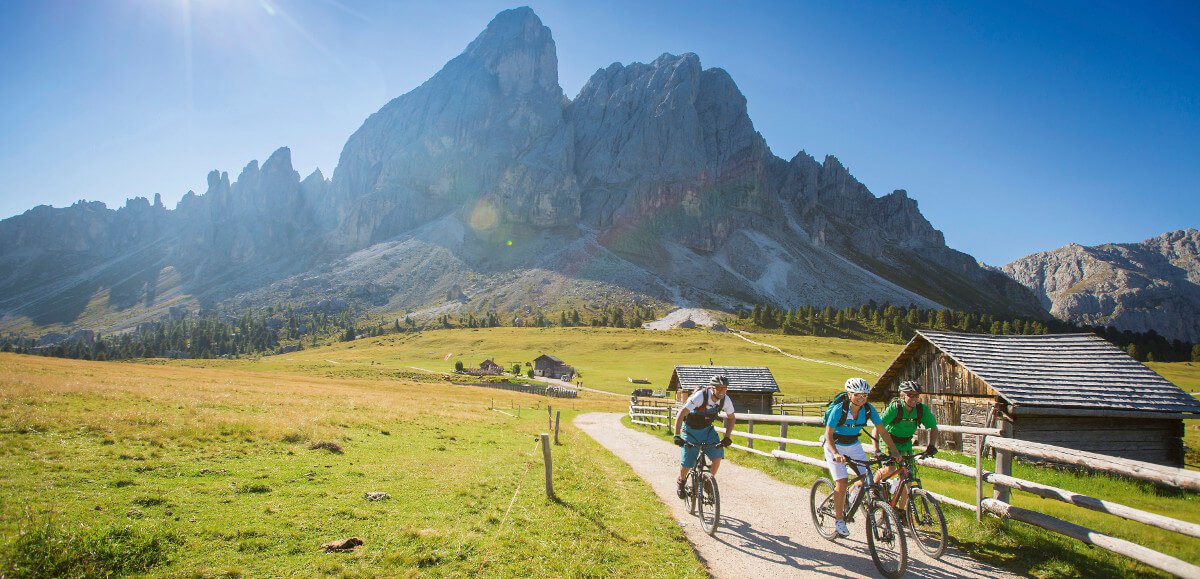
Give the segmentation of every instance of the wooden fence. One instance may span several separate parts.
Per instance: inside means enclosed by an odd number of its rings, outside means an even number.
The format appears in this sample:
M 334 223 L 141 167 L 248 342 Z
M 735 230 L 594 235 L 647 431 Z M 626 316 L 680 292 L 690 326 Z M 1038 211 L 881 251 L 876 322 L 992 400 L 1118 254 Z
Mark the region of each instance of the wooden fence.
M 1109 536 L 1064 520 L 1009 504 L 1009 492 L 1013 489 L 1200 539 L 1200 525 L 1011 476 L 1012 458 L 1017 455 L 1086 467 L 1090 469 L 1195 492 L 1200 490 L 1200 472 L 1169 467 L 1010 438 L 1011 428 L 1006 423 L 1000 428 L 978 428 L 939 424 L 938 431 L 975 436 L 975 466 L 970 466 L 934 458 L 921 459 L 921 465 L 976 479 L 976 496 L 972 504 L 929 491 L 940 502 L 973 511 L 980 519 L 985 513 L 1034 525 L 1134 559 L 1153 567 L 1181 577 L 1200 578 L 1199 566 L 1125 540 Z M 788 424 L 823 426 L 821 417 L 750 414 L 737 414 L 738 422 L 745 425 L 746 431 L 733 430 L 733 436 L 746 439 L 746 444 L 732 447 L 755 454 L 799 462 L 821 468 L 827 468 L 826 460 L 786 451 L 788 444 L 820 448 L 823 444 L 815 440 L 794 439 L 787 436 Z M 985 471 L 982 466 L 985 447 L 996 453 L 996 472 Z M 756 424 L 780 425 L 780 437 L 753 433 Z M 754 447 L 756 441 L 773 443 L 778 446 L 769 450 Z M 985 497 L 983 490 L 985 482 L 994 485 L 993 497 Z M 677 408 L 667 408 L 666 424 L 672 424 Z M 645 406 L 638 406 L 638 413 L 646 413 Z M 631 418 L 636 407 L 631 403 Z
M 631 397 L 629 412 L 631 422 L 650 426 L 655 428 L 664 427 L 670 429 L 673 425 L 673 415 L 672 410 L 675 404 L 674 400 L 666 400 L 655 398 L 647 398 Z
M 782 399 L 772 404 L 772 410 L 780 415 L 806 416 L 808 415 L 821 416 L 830 400 L 824 400 L 817 398 L 790 399 Z
M 486 382 L 484 383 L 469 384 L 475 386 L 493 388 L 525 393 L 541 395 L 560 398 L 578 398 L 578 390 L 555 385 L 499 382 Z

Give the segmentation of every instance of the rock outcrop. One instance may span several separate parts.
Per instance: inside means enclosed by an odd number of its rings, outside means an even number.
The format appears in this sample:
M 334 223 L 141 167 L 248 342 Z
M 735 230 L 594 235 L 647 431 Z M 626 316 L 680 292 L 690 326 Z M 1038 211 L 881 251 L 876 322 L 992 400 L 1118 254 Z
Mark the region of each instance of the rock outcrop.
M 1178 339 L 1195 343 L 1200 342 L 1200 230 L 1189 229 L 1167 233 L 1138 243 L 1108 244 L 1091 247 L 1072 244 L 1053 251 L 1036 253 L 1003 266 L 1003 272 L 1034 291 L 1047 309 L 1058 318 L 1078 323 L 1104 326 L 1110 325 L 1119 329 L 1143 332 L 1153 329 L 1168 339 Z

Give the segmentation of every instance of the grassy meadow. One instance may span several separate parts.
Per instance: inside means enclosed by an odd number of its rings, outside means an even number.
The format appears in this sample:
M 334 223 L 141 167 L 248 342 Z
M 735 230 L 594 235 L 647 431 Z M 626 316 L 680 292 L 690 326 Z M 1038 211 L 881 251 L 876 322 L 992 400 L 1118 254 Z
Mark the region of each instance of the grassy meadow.
M 665 390 L 675 365 L 708 364 L 739 366 L 769 366 L 786 396 L 827 396 L 839 391 L 846 378 L 863 374 L 834 366 L 790 359 L 770 349 L 750 344 L 730 334 L 703 330 L 659 331 L 587 327 L 565 328 L 495 328 L 444 330 L 383 336 L 251 360 L 187 360 L 162 362 L 177 366 L 236 369 L 257 372 L 315 375 L 336 378 L 419 378 L 416 367 L 437 372 L 452 372 L 456 360 L 471 368 L 490 357 L 505 368 L 531 361 L 542 354 L 554 355 L 578 369 L 584 386 L 627 395 L 634 386 L 627 381 L 628 377 L 650 379 L 648 387 Z M 802 336 L 764 335 L 751 338 L 775 345 L 794 355 L 836 362 L 881 373 L 901 350 L 902 345 Z
M 266 379 L 261 371 L 78 361 L 0 354 L 0 577 L 137 575 L 212 577 L 314 575 L 380 577 L 424 575 L 605 576 L 703 576 L 705 572 L 665 508 L 628 467 L 570 425 L 570 418 L 582 411 L 612 408 L 615 399 L 551 400 L 564 413 L 560 446 L 554 448 L 557 503 L 544 496 L 541 454 L 533 435 L 547 430 L 546 398 L 497 390 L 439 383 L 275 374 Z M 354 552 L 325 554 L 319 545 L 353 536 L 366 542 Z M 390 500 L 368 501 L 365 492 L 388 492 Z M 494 399 L 496 406 L 519 418 L 488 409 Z
M 788 396 L 829 396 L 855 371 L 796 360 L 730 335 L 700 330 L 657 332 L 603 328 L 487 328 L 395 334 L 274 356 L 227 360 L 148 360 L 136 362 L 88 362 L 0 353 L 0 577 L 142 575 L 189 577 L 316 575 L 356 577 L 433 575 L 610 576 L 705 576 L 704 569 L 661 503 L 629 468 L 569 424 L 581 411 L 625 411 L 627 398 L 584 393 L 579 399 L 555 399 L 460 384 L 442 378 L 459 361 L 470 367 L 489 357 L 506 367 L 549 353 L 580 369 L 583 385 L 624 395 L 631 390 L 627 377 L 649 378 L 651 388 L 664 389 L 677 364 L 767 365 Z M 1016 524 L 983 526 L 948 509 L 958 545 L 991 562 L 1039 576 L 1124 575 L 1148 572 L 1132 561 Z M 1200 523 L 1197 497 L 1165 494 L 1140 485 L 1046 471 L 1018 475 Z M 770 334 L 760 339 L 793 354 L 882 372 L 901 345 Z M 1191 561 L 1200 560 L 1196 542 L 1028 495 L 1016 502 L 1157 548 Z M 545 498 L 535 433 L 547 431 L 546 404 L 564 412 L 560 446 L 554 447 L 556 502 Z M 806 486 L 820 470 L 740 453 L 738 461 Z M 973 496 L 973 481 L 925 469 L 930 488 L 965 499 Z M 1191 391 L 1200 385 L 1200 376 L 1190 364 L 1152 364 L 1153 368 Z M 366 542 L 352 553 L 324 554 L 319 545 L 355 535 Z M 388 492 L 388 500 L 367 501 L 364 492 Z M 1189 445 L 1197 443 L 1189 424 Z

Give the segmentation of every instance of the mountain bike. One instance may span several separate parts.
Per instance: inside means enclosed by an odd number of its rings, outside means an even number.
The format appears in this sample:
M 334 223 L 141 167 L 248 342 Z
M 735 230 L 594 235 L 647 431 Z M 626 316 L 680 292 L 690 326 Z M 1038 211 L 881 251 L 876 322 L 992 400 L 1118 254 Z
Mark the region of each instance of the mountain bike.
M 948 536 L 946 522 L 938 501 L 923 488 L 920 479 L 916 474 L 916 459 L 929 457 L 933 454 L 927 451 L 911 457 L 904 457 L 898 470 L 881 480 L 881 484 L 890 479 L 896 478 L 899 482 L 896 488 L 897 492 L 891 493 L 886 484 L 882 485 L 889 494 L 888 501 L 897 513 L 904 513 L 903 520 L 921 550 L 933 558 L 938 558 L 943 554 L 948 543 Z M 899 503 L 904 493 L 898 491 L 908 488 L 908 499 L 905 508 L 900 508 Z
M 881 484 L 874 483 L 871 467 L 891 460 L 890 456 L 877 456 L 873 460 L 861 461 L 847 457 L 847 463 L 859 475 L 847 483 L 847 499 L 845 509 L 845 519 L 847 523 L 853 522 L 859 508 L 863 506 L 867 514 L 864 527 L 868 549 L 876 568 L 888 578 L 903 576 L 907 563 L 907 547 L 899 518 L 891 505 L 887 502 L 886 491 Z M 824 538 L 831 541 L 837 539 L 836 526 L 835 485 L 830 479 L 823 477 L 817 479 L 811 488 L 810 503 L 811 514 L 818 533 Z M 854 494 L 853 485 L 861 481 L 861 488 Z
M 705 449 L 720 447 L 720 444 L 700 444 L 684 443 L 688 447 L 699 448 L 700 452 L 696 464 L 691 469 L 685 479 L 685 492 L 688 496 L 683 500 L 688 501 L 689 513 L 695 514 L 699 517 L 703 529 L 710 535 L 715 535 L 720 519 L 720 500 L 717 482 L 711 471 Z

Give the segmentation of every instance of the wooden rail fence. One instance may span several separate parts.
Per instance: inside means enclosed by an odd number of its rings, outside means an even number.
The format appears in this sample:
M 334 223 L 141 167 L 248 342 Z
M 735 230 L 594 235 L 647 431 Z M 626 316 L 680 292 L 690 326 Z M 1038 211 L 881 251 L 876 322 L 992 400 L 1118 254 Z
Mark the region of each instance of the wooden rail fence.
M 1017 455 L 1086 467 L 1093 470 L 1156 483 L 1194 492 L 1200 490 L 1200 472 L 1136 461 L 1010 438 L 1011 427 L 1003 423 L 1000 428 L 980 428 L 939 424 L 939 431 L 977 437 L 974 466 L 934 458 L 920 459 L 920 465 L 976 479 L 976 497 L 972 504 L 930 491 L 942 503 L 973 511 L 979 517 L 988 514 L 1037 526 L 1134 559 L 1155 568 L 1183 577 L 1200 578 L 1200 567 L 1172 556 L 1041 513 L 1008 504 L 1010 488 L 1187 536 L 1200 538 L 1200 525 L 1055 487 L 1013 477 L 1011 471 L 1013 456 Z M 737 414 L 740 423 L 745 425 L 746 430 L 733 430 L 733 436 L 746 439 L 746 445 L 733 444 L 733 448 L 760 455 L 798 462 L 821 468 L 828 466 L 823 459 L 786 451 L 787 444 L 819 448 L 821 442 L 787 437 L 787 425 L 823 426 L 821 416 Z M 635 400 L 630 405 L 630 416 L 648 419 L 634 422 L 653 426 L 672 425 L 677 407 L 649 406 Z M 996 451 L 996 473 L 983 470 L 984 447 Z M 781 437 L 753 433 L 756 424 L 779 424 Z M 755 440 L 779 445 L 769 451 L 754 447 Z M 993 497 L 984 497 L 983 483 L 993 484 Z M 665 420 L 659 418 L 665 412 Z
M 646 398 L 632 397 L 629 409 L 629 414 L 631 422 L 656 428 L 663 427 L 670 429 L 673 425 L 673 413 L 674 401 L 654 398 Z
M 520 383 L 495 382 L 468 384 L 474 386 L 493 388 L 525 393 L 541 395 L 560 398 L 578 398 L 578 391 L 574 389 L 553 385 Z

